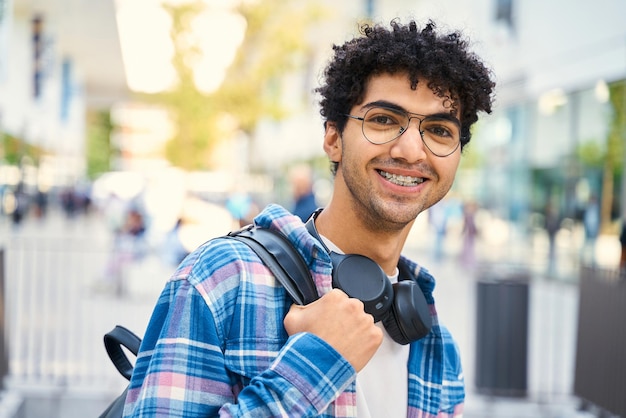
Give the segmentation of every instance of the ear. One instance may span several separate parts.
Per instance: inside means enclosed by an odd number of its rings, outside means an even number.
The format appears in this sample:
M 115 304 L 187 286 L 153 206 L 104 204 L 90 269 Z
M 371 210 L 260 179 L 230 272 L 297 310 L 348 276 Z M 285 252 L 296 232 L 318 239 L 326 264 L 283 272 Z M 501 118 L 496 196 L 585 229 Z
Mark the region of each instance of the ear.
M 325 130 L 324 143 L 323 147 L 330 161 L 335 162 L 340 162 L 342 155 L 342 146 L 341 141 L 342 139 L 336 127 L 335 123 L 327 122 Z

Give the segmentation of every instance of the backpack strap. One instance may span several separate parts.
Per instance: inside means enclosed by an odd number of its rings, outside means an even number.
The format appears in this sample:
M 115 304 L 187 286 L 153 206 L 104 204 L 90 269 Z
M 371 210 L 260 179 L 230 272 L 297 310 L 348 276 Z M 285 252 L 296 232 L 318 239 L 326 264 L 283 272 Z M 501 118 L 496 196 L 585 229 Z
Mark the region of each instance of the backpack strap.
M 133 366 L 126 355 L 122 348 L 122 346 L 127 348 L 130 352 L 136 356 L 139 350 L 141 339 L 134 333 L 123 326 L 118 325 L 104 336 L 104 344 L 108 355 L 120 374 L 130 381 L 133 369 Z
M 231 232 L 224 237 L 235 239 L 244 243 L 250 247 L 270 270 L 285 289 L 295 303 L 301 305 L 309 304 L 319 298 L 315 284 L 309 269 L 305 261 L 289 240 L 281 233 L 275 230 L 249 225 L 239 230 Z

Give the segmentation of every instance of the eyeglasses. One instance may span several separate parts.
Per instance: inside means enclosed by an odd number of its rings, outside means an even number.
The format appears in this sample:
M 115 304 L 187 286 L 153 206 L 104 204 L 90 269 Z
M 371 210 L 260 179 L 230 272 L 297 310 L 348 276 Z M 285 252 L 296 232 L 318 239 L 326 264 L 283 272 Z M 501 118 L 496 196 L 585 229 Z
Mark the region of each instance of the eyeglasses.
M 401 136 L 408 129 L 411 119 L 415 118 L 419 120 L 419 130 L 423 143 L 435 156 L 446 157 L 454 153 L 460 144 L 460 134 L 461 126 L 459 121 L 452 116 L 440 115 L 432 115 L 426 116 L 407 112 L 400 109 L 379 106 L 368 109 L 363 117 L 346 114 L 345 116 L 362 121 L 362 133 L 370 143 L 380 145 L 388 143 Z

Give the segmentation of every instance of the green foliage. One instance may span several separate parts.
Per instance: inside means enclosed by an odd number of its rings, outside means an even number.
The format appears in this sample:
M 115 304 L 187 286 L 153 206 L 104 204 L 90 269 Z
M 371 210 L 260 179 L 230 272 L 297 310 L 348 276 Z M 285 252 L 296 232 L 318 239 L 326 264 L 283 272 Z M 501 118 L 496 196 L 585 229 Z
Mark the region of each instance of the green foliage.
M 601 202 L 601 219 L 602 229 L 606 229 L 610 222 L 613 214 L 615 187 L 616 174 L 623 169 L 624 142 L 626 141 L 626 110 L 625 106 L 626 98 L 626 80 L 609 85 L 610 99 L 613 111 L 607 140 L 607 147 L 603 167 Z
M 578 160 L 583 164 L 581 165 L 591 168 L 599 168 L 603 166 L 605 159 L 606 153 L 604 149 L 600 144 L 595 141 L 586 141 L 579 145 L 576 151 Z
M 322 15 L 319 7 L 308 1 L 294 0 L 269 0 L 241 3 L 237 10 L 245 19 L 247 24 L 244 40 L 221 86 L 214 92 L 207 94 L 197 88 L 194 81 L 193 64 L 198 61 L 201 52 L 196 44 L 190 41 L 191 23 L 195 17 L 207 7 L 205 2 L 199 0 L 193 3 L 164 5 L 172 20 L 171 35 L 175 50 L 172 62 L 178 78 L 176 86 L 171 91 L 145 96 L 149 101 L 169 108 L 177 131 L 166 147 L 166 156 L 173 165 L 190 170 L 210 168 L 211 154 L 218 141 L 231 139 L 239 130 L 250 135 L 260 120 L 268 117 L 278 119 L 284 118 L 288 111 L 281 106 L 281 77 L 305 64 L 309 53 L 306 32 L 308 27 Z
M 472 141 L 463 149 L 459 168 L 461 171 L 467 169 L 476 169 L 481 167 L 485 164 L 484 160 L 485 160 L 484 156 L 477 148 L 472 146 Z
M 229 70 L 225 81 L 217 93 L 220 100 L 228 104 L 226 109 L 237 116 L 241 130 L 251 133 L 259 119 L 266 117 L 281 119 L 288 113 L 280 104 L 280 78 L 306 64 L 310 51 L 307 42 L 307 31 L 313 23 L 322 17 L 323 11 L 311 2 L 290 0 L 269 0 L 250 4 L 245 3 L 238 9 L 247 22 L 245 40 Z
M 111 170 L 111 161 L 114 155 L 110 140 L 111 133 L 113 129 L 113 125 L 108 111 L 99 111 L 88 115 L 87 122 L 87 143 L 86 148 L 87 170 L 87 174 L 90 179 L 94 179 L 100 174 Z
M 9 134 L 2 134 L 0 131 L 0 143 L 1 147 L 0 158 L 10 165 L 19 165 L 23 158 L 27 157 L 36 163 L 40 162 L 41 157 L 45 154 L 45 150 L 38 146 L 27 143 L 19 138 Z
M 624 143 L 626 140 L 626 107 L 625 103 L 626 85 L 626 81 L 620 81 L 609 85 L 611 107 L 612 109 L 611 118 L 608 122 L 610 127 L 608 135 L 604 144 L 601 144 L 597 141 L 591 140 L 582 142 L 576 149 L 576 156 L 583 166 L 590 168 L 607 168 L 616 175 L 621 171 L 624 152 Z
M 607 164 L 611 164 L 613 168 L 621 168 L 623 164 L 624 150 L 626 139 L 626 79 L 619 82 L 613 83 L 609 85 L 610 99 L 613 108 L 612 117 L 610 123 L 610 128 L 607 143 Z

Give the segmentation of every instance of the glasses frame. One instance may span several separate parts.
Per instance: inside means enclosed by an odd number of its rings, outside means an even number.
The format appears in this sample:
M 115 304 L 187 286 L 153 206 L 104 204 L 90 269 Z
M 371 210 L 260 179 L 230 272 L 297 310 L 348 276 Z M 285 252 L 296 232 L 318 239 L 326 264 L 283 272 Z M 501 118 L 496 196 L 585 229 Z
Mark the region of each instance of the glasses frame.
M 349 114 L 344 114 L 344 116 L 361 121 L 362 134 L 367 141 L 374 145 L 383 145 L 391 142 L 402 136 L 407 131 L 411 121 L 414 118 L 419 120 L 418 130 L 424 146 L 434 155 L 441 158 L 444 158 L 451 155 L 459 148 L 462 141 L 462 136 L 460 135 L 461 125 L 460 121 L 454 119 L 450 119 L 459 125 L 459 140 L 455 147 L 448 153 L 443 155 L 436 153 L 432 150 L 424 139 L 424 132 L 421 128 L 421 124 L 423 120 L 434 115 L 425 115 L 409 112 L 402 109 L 398 109 L 386 106 L 375 106 L 367 109 L 363 117 Z M 401 129 L 397 136 L 396 136 L 391 139 L 384 142 L 374 142 L 368 138 L 368 137 L 365 133 L 365 120 L 368 113 L 373 109 L 377 109 L 380 108 L 385 109 L 395 113 L 401 114 L 403 113 L 407 115 L 408 119 L 407 125 Z

